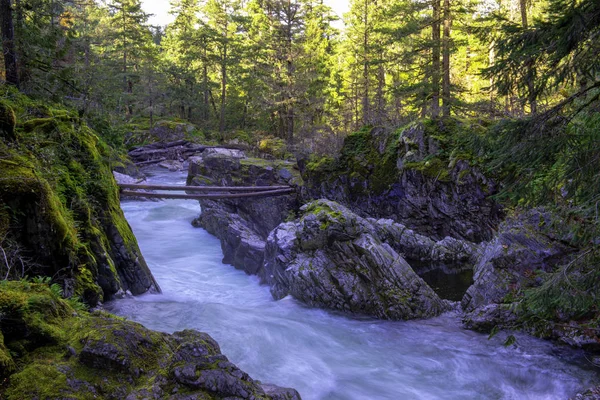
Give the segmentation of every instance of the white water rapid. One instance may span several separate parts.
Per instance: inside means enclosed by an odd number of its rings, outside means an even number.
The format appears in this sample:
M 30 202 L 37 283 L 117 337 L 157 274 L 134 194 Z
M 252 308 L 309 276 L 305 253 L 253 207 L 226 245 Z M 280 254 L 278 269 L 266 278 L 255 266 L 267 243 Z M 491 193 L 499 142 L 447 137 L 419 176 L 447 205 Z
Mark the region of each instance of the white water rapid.
M 221 262 L 222 254 L 218 240 L 203 230 L 192 227 L 190 223 L 201 211 L 196 201 L 168 200 L 159 202 L 123 202 L 122 207 L 150 267 L 163 291 L 162 295 L 145 295 L 113 302 L 110 306 L 112 311 L 153 329 L 168 332 L 191 328 L 206 332 L 217 340 L 226 356 L 256 380 L 298 389 L 304 400 L 330 399 L 342 400 L 467 399 L 566 399 L 597 381 L 597 372 L 571 351 L 524 335 L 516 335 L 517 343 L 508 347 L 502 346 L 507 334 L 500 334 L 488 341 L 488 336 L 462 329 L 458 315 L 449 314 L 425 321 L 392 322 L 345 316 L 317 309 L 308 308 L 291 298 L 275 301 L 271 298 L 268 287 L 259 285 L 258 279 Z M 149 180 L 153 183 L 184 184 L 186 175 L 161 172 Z

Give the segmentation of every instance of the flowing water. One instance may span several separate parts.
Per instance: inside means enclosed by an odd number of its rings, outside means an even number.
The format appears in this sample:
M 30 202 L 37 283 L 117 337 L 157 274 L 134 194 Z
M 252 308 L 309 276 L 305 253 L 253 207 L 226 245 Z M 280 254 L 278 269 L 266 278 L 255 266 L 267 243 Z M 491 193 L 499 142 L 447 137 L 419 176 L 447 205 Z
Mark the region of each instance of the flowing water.
M 190 223 L 201 211 L 196 201 L 168 200 L 159 202 L 123 202 L 122 207 L 150 267 L 163 291 L 162 295 L 150 294 L 114 302 L 110 306 L 113 312 L 139 322 L 152 329 L 168 332 L 191 328 L 207 332 L 216 339 L 227 357 L 255 379 L 298 389 L 304 400 L 327 399 L 565 399 L 598 381 L 597 373 L 581 354 L 523 335 L 516 335 L 517 343 L 508 347 L 502 346 L 507 334 L 500 334 L 489 340 L 487 336 L 462 329 L 458 315 L 448 314 L 425 321 L 392 322 L 346 316 L 307 307 L 291 298 L 275 301 L 271 298 L 268 287 L 259 285 L 258 279 L 221 262 L 222 254 L 218 240 L 201 229 L 193 228 Z M 154 183 L 185 183 L 184 174 L 160 173 L 149 180 Z

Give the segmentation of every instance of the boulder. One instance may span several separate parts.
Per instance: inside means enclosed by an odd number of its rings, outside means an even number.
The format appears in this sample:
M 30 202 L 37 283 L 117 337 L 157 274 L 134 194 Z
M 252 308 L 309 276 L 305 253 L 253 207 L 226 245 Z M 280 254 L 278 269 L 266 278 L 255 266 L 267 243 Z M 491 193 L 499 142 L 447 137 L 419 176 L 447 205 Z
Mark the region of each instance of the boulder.
M 265 280 L 272 285 L 271 292 L 277 300 L 289 295 L 312 306 L 388 319 L 401 319 L 424 318 L 438 315 L 448 307 L 412 269 L 402 256 L 390 246 L 379 239 L 376 227 L 369 221 L 353 213 L 342 205 L 326 200 L 319 200 L 301 207 L 302 215 L 298 221 L 280 224 L 268 237 L 265 258 Z
M 335 159 L 323 158 L 300 164 L 306 164 L 302 171 L 306 186 L 304 193 L 306 200 L 326 198 L 345 205 L 363 217 L 388 218 L 434 240 L 440 240 L 447 236 L 477 242 L 491 239 L 494 231 L 502 217 L 501 207 L 489 197 L 497 192 L 497 185 L 469 162 L 470 156 L 443 144 L 444 137 L 452 135 L 451 129 L 470 129 L 470 127 L 453 127 L 459 122 L 449 119 L 445 123 L 432 121 L 415 123 L 394 132 L 379 128 L 361 130 L 346 137 L 340 156 Z
M 269 233 L 299 207 L 297 194 L 290 194 L 274 197 L 242 199 L 200 200 L 202 214 L 193 222 L 194 226 L 202 227 L 220 239 L 224 257 L 223 262 L 232 264 L 250 274 L 262 275 L 265 242 Z M 299 174 L 292 162 L 244 158 L 244 153 L 238 150 L 207 149 L 202 157 L 195 157 L 190 160 L 188 179 L 188 185 L 197 186 L 211 185 L 222 186 L 276 186 L 285 185 L 296 186 L 301 182 Z
M 502 225 L 493 240 L 483 246 L 480 259 L 474 268 L 474 283 L 467 291 L 461 303 L 464 310 L 468 312 L 472 311 L 479 307 L 497 303 L 503 303 L 508 295 L 528 286 L 537 285 L 535 277 L 535 270 L 550 272 L 574 250 L 540 229 L 546 222 L 550 216 L 537 210 L 532 210 L 520 215 L 507 219 Z

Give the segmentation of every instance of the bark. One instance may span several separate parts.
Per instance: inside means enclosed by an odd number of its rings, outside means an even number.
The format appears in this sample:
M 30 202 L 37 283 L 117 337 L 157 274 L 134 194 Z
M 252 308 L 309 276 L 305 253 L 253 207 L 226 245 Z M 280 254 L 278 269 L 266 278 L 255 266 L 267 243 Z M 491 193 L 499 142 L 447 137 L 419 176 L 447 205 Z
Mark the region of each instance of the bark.
M 0 0 L 0 22 L 1 28 L 2 46 L 4 58 L 4 63 L 6 82 L 19 88 L 19 80 L 17 64 L 17 58 L 15 48 L 15 39 L 13 21 L 11 2 L 10 0 Z
M 433 10 L 432 33 L 432 64 L 431 81 L 432 85 L 431 104 L 431 116 L 435 118 L 439 116 L 440 112 L 440 38 L 440 16 L 441 0 L 433 0 Z
M 223 133 L 225 129 L 225 112 L 226 96 L 227 74 L 227 45 L 228 40 L 227 33 L 228 25 L 226 22 L 225 25 L 223 35 L 223 49 L 221 67 L 221 104 L 220 109 L 219 128 L 219 132 Z
M 535 85 L 534 81 L 536 73 L 532 58 L 526 61 L 526 78 L 528 102 L 530 106 L 530 112 L 534 114 L 537 113 L 537 97 L 535 91 Z M 522 25 L 525 30 L 528 29 L 527 0 L 520 0 L 520 11 L 521 15 Z
M 368 48 L 369 44 L 368 25 L 368 0 L 364 0 L 364 24 L 363 47 L 363 82 L 364 86 L 363 101 L 363 123 L 367 126 L 370 122 L 370 115 L 369 92 L 369 65 Z
M 442 82 L 442 115 L 447 118 L 450 114 L 451 93 L 450 70 L 450 58 L 451 36 L 451 27 L 452 23 L 450 5 L 450 0 L 444 0 L 444 19 L 443 36 L 442 67 L 443 71 Z

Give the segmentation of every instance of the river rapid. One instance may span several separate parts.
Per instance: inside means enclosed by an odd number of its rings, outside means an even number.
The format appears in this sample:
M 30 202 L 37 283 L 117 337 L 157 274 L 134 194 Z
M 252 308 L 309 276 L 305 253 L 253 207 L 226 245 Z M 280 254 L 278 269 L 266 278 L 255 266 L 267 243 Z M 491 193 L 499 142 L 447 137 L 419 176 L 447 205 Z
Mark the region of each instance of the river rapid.
M 221 262 L 222 254 L 219 241 L 202 229 L 192 227 L 191 222 L 200 212 L 199 203 L 187 200 L 168 200 L 157 202 L 125 201 L 122 206 L 146 260 L 163 291 L 162 295 L 152 294 L 115 301 L 107 306 L 111 311 L 159 331 L 170 332 L 190 328 L 206 332 L 218 341 L 224 355 L 255 379 L 297 389 L 304 400 L 451 399 L 566 399 L 598 381 L 598 372 L 580 353 L 517 333 L 515 345 L 503 346 L 508 334 L 502 333 L 492 338 L 461 328 L 459 315 L 450 313 L 430 320 L 393 322 L 346 316 L 304 306 L 292 298 L 274 302 L 267 286 L 260 286 L 258 279 Z M 186 184 L 184 173 L 155 172 L 150 183 Z

